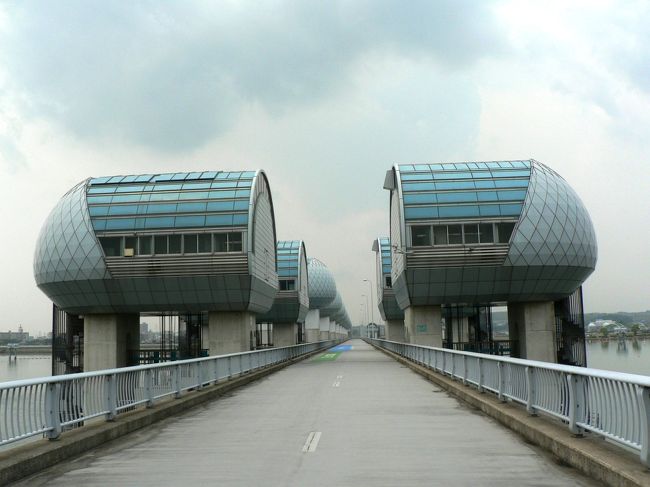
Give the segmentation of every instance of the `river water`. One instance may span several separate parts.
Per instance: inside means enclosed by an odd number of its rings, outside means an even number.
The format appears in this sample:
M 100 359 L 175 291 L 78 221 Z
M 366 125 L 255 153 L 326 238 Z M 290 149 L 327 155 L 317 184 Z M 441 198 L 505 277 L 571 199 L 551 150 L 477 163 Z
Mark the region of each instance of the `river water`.
M 650 339 L 629 339 L 622 342 L 612 340 L 607 342 L 593 341 L 587 343 L 587 357 L 589 367 L 650 376 Z M 46 376 L 51 375 L 51 357 L 40 355 L 19 355 L 16 361 L 9 362 L 7 355 L 0 355 L 0 382 Z

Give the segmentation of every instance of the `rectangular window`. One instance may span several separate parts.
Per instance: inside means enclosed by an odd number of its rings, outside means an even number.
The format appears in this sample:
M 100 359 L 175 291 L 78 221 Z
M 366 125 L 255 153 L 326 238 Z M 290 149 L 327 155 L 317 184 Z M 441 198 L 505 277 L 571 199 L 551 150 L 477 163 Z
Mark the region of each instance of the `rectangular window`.
M 227 252 L 227 234 L 223 233 L 218 233 L 214 234 L 214 252 Z
M 131 256 L 137 255 L 137 238 L 135 237 L 125 237 L 124 240 L 124 249 L 123 253 L 125 257 L 126 256 L 132 257 Z
M 480 242 L 483 243 L 494 243 L 494 237 L 493 224 L 490 223 L 486 224 L 479 224 Z
M 155 236 L 154 239 L 155 250 L 155 254 L 167 254 L 168 252 L 167 241 L 167 236 L 165 235 L 163 236 Z
M 431 226 L 411 226 L 412 246 L 431 246 Z
M 392 288 L 392 277 L 390 276 L 385 276 L 385 287 L 388 288 Z
M 139 248 L 138 251 L 139 255 L 152 255 L 152 236 L 140 236 L 138 239 Z
M 181 235 L 169 235 L 168 237 L 169 251 L 170 254 L 180 254 L 181 252 Z
M 242 232 L 232 232 L 228 234 L 228 252 L 242 252 Z
M 467 244 L 474 244 L 479 242 L 479 231 L 478 224 L 463 224 L 464 232 L 464 242 Z
M 295 280 L 293 279 L 289 279 L 287 280 L 281 280 L 279 281 L 280 289 L 284 291 L 289 290 L 295 290 Z
M 190 234 L 188 235 L 183 235 L 183 246 L 184 244 L 183 250 L 185 254 L 192 254 L 197 253 L 198 249 L 198 234 Z
M 447 226 L 443 225 L 433 226 L 434 240 L 434 245 L 448 245 L 447 230 Z
M 99 240 L 101 244 L 104 251 L 105 256 L 109 257 L 122 255 L 122 237 L 100 237 Z
M 198 247 L 200 248 L 197 250 L 201 253 L 208 253 L 212 252 L 211 241 L 212 243 L 212 238 L 211 234 L 199 234 L 198 239 Z
M 462 244 L 462 225 L 448 225 L 448 234 L 449 244 Z
M 503 223 L 498 223 L 497 227 L 498 243 L 508 243 L 514 228 L 515 224 L 514 222 L 505 222 Z

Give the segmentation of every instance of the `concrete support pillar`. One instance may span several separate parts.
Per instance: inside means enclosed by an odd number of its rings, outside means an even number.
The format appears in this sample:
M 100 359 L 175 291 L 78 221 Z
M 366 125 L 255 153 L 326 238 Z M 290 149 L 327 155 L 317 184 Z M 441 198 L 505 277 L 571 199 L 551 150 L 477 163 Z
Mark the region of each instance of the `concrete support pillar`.
M 117 368 L 132 365 L 138 365 L 130 355 L 130 351 L 138 350 L 140 345 L 140 314 L 90 314 L 84 316 L 84 372 L 113 368 Z
M 336 330 L 338 325 L 337 324 L 336 322 L 330 319 L 329 328 L 329 335 L 330 339 L 335 339 L 337 338 L 337 334 Z
M 405 337 L 408 342 L 413 344 L 438 347 L 442 347 L 441 306 L 436 305 L 432 306 L 411 306 L 405 309 L 405 318 L 404 323 L 405 327 Z
M 404 321 L 400 320 L 387 320 L 385 325 L 386 339 L 390 341 L 403 342 L 405 341 L 405 326 Z
M 556 334 L 554 305 L 553 301 L 541 302 L 508 303 L 508 319 L 510 339 L 518 341 L 516 348 L 520 358 L 556 363 L 557 359 L 556 344 Z
M 209 354 L 210 356 L 242 352 L 251 350 L 252 333 L 254 332 L 256 324 L 256 318 L 255 314 L 247 311 L 227 312 L 215 311 L 211 311 L 208 316 L 209 338 Z
M 282 347 L 291 346 L 296 344 L 297 330 L 297 323 L 273 323 L 273 343 L 274 347 Z
M 305 342 L 307 343 L 316 342 L 320 341 L 320 313 L 318 309 L 310 309 L 307 314 L 305 321 Z
M 319 324 L 319 339 L 320 341 L 329 340 L 330 338 L 329 330 L 330 322 L 329 317 L 320 317 Z

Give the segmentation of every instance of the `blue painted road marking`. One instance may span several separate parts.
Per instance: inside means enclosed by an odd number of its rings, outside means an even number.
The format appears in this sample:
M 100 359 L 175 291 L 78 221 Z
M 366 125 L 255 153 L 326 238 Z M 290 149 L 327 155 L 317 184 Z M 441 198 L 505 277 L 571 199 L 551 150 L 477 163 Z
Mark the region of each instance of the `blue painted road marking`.
M 353 346 L 351 345 L 340 345 L 330 349 L 331 352 L 340 352 L 349 351 L 353 349 Z

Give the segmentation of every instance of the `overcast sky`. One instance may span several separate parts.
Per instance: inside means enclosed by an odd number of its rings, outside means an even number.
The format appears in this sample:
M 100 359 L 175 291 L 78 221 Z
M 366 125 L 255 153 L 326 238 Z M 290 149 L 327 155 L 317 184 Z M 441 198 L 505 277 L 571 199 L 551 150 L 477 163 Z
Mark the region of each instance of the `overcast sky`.
M 42 223 L 61 196 L 76 183 L 90 176 L 176 171 L 265 169 L 270 179 L 279 239 L 304 239 L 308 254 L 324 261 L 332 270 L 354 323 L 359 320 L 365 278 L 375 279 L 372 239 L 388 233 L 388 193 L 382 188 L 385 171 L 394 163 L 522 159 L 535 158 L 559 172 L 580 195 L 594 221 L 600 250 L 597 268 L 584 286 L 586 311 L 644 310 L 650 308 L 650 161 L 650 2 L 593 1 L 329 1 L 206 2 L 0 1 L 0 222 L 3 229 L 0 247 L 0 331 L 22 325 L 33 333 L 51 329 L 51 303 L 35 286 L 32 269 L 34 245 Z

